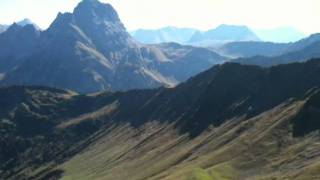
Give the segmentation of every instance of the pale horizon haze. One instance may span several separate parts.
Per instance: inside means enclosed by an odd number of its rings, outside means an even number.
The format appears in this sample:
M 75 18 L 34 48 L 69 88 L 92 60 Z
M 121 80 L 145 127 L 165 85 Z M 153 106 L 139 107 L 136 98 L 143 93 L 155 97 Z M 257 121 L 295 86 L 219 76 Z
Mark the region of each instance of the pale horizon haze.
M 258 29 L 269 29 L 281 27 L 292 27 L 306 34 L 320 32 L 320 0 L 101 0 L 101 2 L 110 3 L 117 11 L 122 21 L 129 31 L 141 28 L 148 29 L 155 29 L 168 26 L 184 27 L 188 27 L 206 30 L 215 27 L 220 24 L 246 25 L 252 28 Z M 47 28 L 55 18 L 59 12 L 71 12 L 80 0 L 0 0 L 0 24 L 10 24 L 25 18 L 29 18 L 43 29 Z

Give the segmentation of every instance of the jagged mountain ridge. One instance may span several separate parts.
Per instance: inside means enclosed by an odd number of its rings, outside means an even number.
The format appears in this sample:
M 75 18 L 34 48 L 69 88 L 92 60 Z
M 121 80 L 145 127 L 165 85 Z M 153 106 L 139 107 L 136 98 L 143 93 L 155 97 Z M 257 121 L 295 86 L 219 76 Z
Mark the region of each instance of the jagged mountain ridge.
M 220 54 L 224 54 L 233 57 L 240 57 L 244 58 L 256 56 L 261 56 L 270 57 L 279 56 L 284 54 L 293 52 L 298 51 L 300 51 L 308 46 L 312 45 L 312 44 L 320 41 L 320 34 L 316 33 L 298 41 L 289 43 L 283 43 L 261 42 L 232 42 L 225 45 L 217 49 L 217 52 L 220 52 Z
M 160 43 L 167 43 L 172 42 L 190 45 L 205 46 L 215 46 L 230 42 L 239 41 L 260 41 L 258 37 L 254 34 L 255 33 L 246 26 L 226 25 L 223 24 L 215 28 L 205 31 L 201 31 L 196 29 L 188 28 L 167 27 L 155 30 L 141 29 L 131 32 L 132 36 L 138 41 L 149 44 Z
M 41 29 L 37 24 L 33 23 L 30 19 L 26 18 L 20 21 L 16 22 L 15 22 L 11 25 L 0 24 L 0 33 L 2 33 L 6 31 L 10 26 L 15 25 L 25 26 L 28 25 L 33 25 L 37 30 L 41 30 Z
M 196 29 L 188 28 L 167 27 L 164 27 L 164 28 L 152 30 L 146 29 L 139 29 L 131 32 L 130 34 L 138 41 L 142 43 L 150 44 L 161 43 L 167 43 L 171 42 L 180 43 L 184 44 L 189 41 L 193 34 L 197 31 Z
M 34 25 L 29 25 L 21 26 L 15 23 L 9 27 L 6 31 L 0 34 L 0 73 L 5 73 L 15 68 L 24 61 L 24 58 L 28 56 L 34 52 L 37 45 L 37 41 L 39 40 L 40 36 L 40 32 Z
M 147 179 L 187 179 L 193 176 L 205 176 L 218 179 L 224 177 L 232 179 L 277 177 L 295 178 L 300 177 L 311 177 L 314 170 L 319 167 L 318 160 L 320 155 L 315 153 L 319 150 L 317 143 L 319 138 L 316 130 L 320 129 L 319 124 L 315 124 L 318 111 L 320 82 L 318 77 L 320 72 L 319 59 L 301 63 L 297 63 L 267 68 L 230 63 L 213 67 L 173 89 L 136 90 L 125 92 L 108 92 L 90 95 L 78 95 L 74 93 L 50 88 L 32 87 L 12 87 L 0 89 L 1 118 L 2 136 L 0 149 L 2 156 L 1 177 L 8 179 L 16 179 L 28 177 L 33 179 L 65 177 L 63 178 L 108 179 Z M 305 154 L 305 158 L 293 159 L 297 154 Z M 19 146 L 18 152 L 9 150 L 15 146 Z M 310 150 L 314 156 L 312 160 L 308 160 Z M 292 148 L 291 155 L 283 156 Z M 265 157 L 275 160 L 269 162 Z M 300 150 L 299 146 L 308 147 Z M 123 173 L 123 167 L 127 173 Z
M 32 25 L 38 30 L 40 31 L 42 29 L 40 27 L 29 19 L 27 18 L 26 18 L 22 20 L 15 23 L 21 26 Z
M 187 44 L 195 33 L 203 32 L 200 30 L 192 28 L 182 28 L 172 26 L 166 27 L 156 29 L 138 29 L 129 33 L 138 41 L 144 43 L 150 44 L 159 43 L 174 42 L 183 44 Z M 273 29 L 253 29 L 252 32 L 256 34 L 257 38 L 251 39 L 247 39 L 243 37 L 240 39 L 243 41 L 247 40 L 251 40 L 255 41 L 260 40 L 265 42 L 282 43 L 288 43 L 298 41 L 306 37 L 306 35 L 291 27 L 280 27 Z M 233 39 L 229 35 L 230 41 L 237 41 L 237 39 Z M 207 45 L 215 45 L 210 43 Z
M 15 85 L 40 85 L 70 89 L 83 93 L 104 90 L 122 90 L 148 88 L 163 86 L 174 86 L 179 82 L 209 68 L 208 64 L 212 65 L 221 62 L 224 57 L 220 56 L 216 61 L 212 61 L 212 57 L 219 56 L 215 53 L 208 49 L 203 48 L 208 56 L 204 58 L 199 55 L 195 55 L 197 61 L 192 62 L 185 58 L 183 63 L 167 58 L 164 54 L 161 49 L 139 44 L 131 37 L 120 20 L 117 13 L 110 4 L 103 4 L 96 0 L 88 1 L 84 0 L 74 9 L 73 13 L 60 13 L 48 29 L 42 32 L 36 46 L 36 51 L 25 58 L 22 63 L 16 66 L 16 68 L 2 75 L 2 80 L 0 83 L 2 86 Z M 183 75 L 175 74 L 170 65 L 180 68 L 187 69 L 195 64 L 196 69 L 189 72 L 187 71 Z M 10 58 L 5 61 L 10 61 Z
M 260 40 L 256 34 L 246 26 L 228 25 L 222 24 L 216 28 L 203 32 L 196 32 L 190 39 L 188 43 L 199 45 L 204 45 L 217 46 L 222 45 L 229 42 L 248 41 L 260 41 Z

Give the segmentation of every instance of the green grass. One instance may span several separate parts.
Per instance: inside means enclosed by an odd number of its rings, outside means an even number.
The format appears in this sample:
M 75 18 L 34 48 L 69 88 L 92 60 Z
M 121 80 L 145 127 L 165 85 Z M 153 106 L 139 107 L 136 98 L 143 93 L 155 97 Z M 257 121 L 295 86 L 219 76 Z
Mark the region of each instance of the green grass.
M 285 166 L 289 162 L 298 163 L 304 159 L 297 159 L 296 155 L 304 151 L 306 156 L 320 147 L 316 142 L 310 150 L 306 152 L 304 146 L 317 141 L 313 139 L 303 141 L 292 139 L 289 131 L 284 131 L 283 127 L 288 126 L 289 118 L 284 118 L 296 113 L 298 106 L 293 105 L 286 107 L 281 107 L 255 118 L 245 121 L 234 121 L 203 134 L 194 139 L 190 139 L 178 133 L 168 125 L 153 123 L 146 125 L 140 129 L 136 129 L 127 125 L 122 125 L 109 130 L 86 149 L 58 167 L 65 172 L 63 180 L 71 180 L 75 179 L 84 180 L 98 179 L 113 180 L 124 180 L 128 179 L 133 180 L 234 180 L 241 179 L 251 173 L 250 180 L 262 179 L 267 180 L 277 179 L 281 180 L 287 177 L 298 177 L 295 179 L 304 180 L 318 175 L 319 166 L 310 166 L 303 171 L 293 171 Z M 286 172 L 278 172 L 283 166 Z M 246 131 L 239 133 L 239 129 L 245 129 Z M 277 146 L 280 142 L 283 146 Z
M 233 168 L 230 165 L 226 164 L 222 164 L 213 167 L 209 169 L 209 173 L 213 180 L 229 180 L 236 179 L 237 176 L 238 178 L 238 172 Z
M 191 176 L 188 180 L 229 180 L 236 179 L 238 175 L 237 171 L 227 164 L 222 164 L 213 167 L 207 170 L 202 169 L 200 168 L 196 168 L 192 171 Z
M 192 173 L 191 177 L 187 180 L 214 180 L 208 173 L 208 172 L 200 168 L 197 168 L 193 170 Z

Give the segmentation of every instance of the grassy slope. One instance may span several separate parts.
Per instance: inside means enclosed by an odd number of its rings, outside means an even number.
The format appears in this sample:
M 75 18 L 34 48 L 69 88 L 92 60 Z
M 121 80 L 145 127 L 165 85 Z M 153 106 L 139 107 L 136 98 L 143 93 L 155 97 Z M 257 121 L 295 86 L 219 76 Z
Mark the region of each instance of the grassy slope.
M 7 120 L 1 122 L 6 127 L 4 135 L 11 135 L 14 139 L 7 136 L 1 141 L 5 148 L 0 148 L 10 157 L 16 157 L 11 164 L 5 164 L 0 175 L 6 179 L 22 179 L 26 177 L 47 179 L 51 178 L 78 179 L 128 179 L 132 180 L 149 179 L 157 180 L 162 179 L 186 180 L 191 179 L 254 179 L 296 178 L 305 179 L 317 174 L 319 156 L 319 138 L 316 130 L 320 128 L 318 117 L 320 117 L 320 92 L 315 88 L 319 86 L 319 64 L 316 60 L 307 63 L 287 65 L 266 69 L 250 66 L 242 66 L 235 64 L 225 64 L 203 73 L 174 89 L 138 90 L 121 93 L 107 93 L 85 96 L 74 96 L 60 99 L 60 94 L 54 93 L 47 102 L 47 95 L 42 91 L 29 94 L 29 88 L 14 88 L 21 93 L 10 93 L 14 97 L 21 95 L 15 102 L 5 95 L 13 90 L 6 90 L 3 96 L 5 108 L 2 113 Z M 21 153 L 11 154 L 16 148 L 17 142 L 22 146 Z M 39 121 L 45 123 L 45 128 L 35 128 Z M 26 144 L 28 135 L 32 136 L 31 143 Z M 3 162 L 10 162 L 2 155 Z M 42 130 L 34 133 L 33 129 Z M 288 100 L 291 96 L 297 98 Z
M 317 161 L 320 157 L 315 150 L 320 148 L 317 136 L 312 135 L 302 138 L 294 138 L 291 133 L 291 120 L 305 103 L 301 101 L 296 101 L 283 104 L 269 111 L 245 121 L 241 121 L 242 117 L 228 121 L 218 128 L 211 127 L 199 136 L 191 140 L 187 135 L 179 135 L 171 124 L 162 124 L 155 122 L 148 123 L 138 129 L 132 128 L 129 124 L 124 124 L 111 128 L 99 133 L 99 137 L 93 141 L 93 144 L 71 159 L 55 168 L 64 171 L 63 180 L 81 179 L 85 180 L 94 179 L 112 179 L 122 180 L 126 179 L 135 180 L 146 179 L 157 180 L 161 179 L 168 180 L 201 180 L 246 179 L 307 179 L 318 174 L 319 165 Z M 309 157 L 313 153 L 314 157 Z M 308 149 L 304 149 L 307 145 Z

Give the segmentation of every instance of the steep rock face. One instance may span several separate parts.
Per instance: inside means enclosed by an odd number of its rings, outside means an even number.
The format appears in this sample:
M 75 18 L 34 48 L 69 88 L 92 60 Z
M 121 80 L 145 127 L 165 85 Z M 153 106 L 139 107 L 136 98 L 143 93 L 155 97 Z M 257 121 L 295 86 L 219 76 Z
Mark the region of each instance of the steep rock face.
M 160 86 L 163 82 L 155 81 L 152 76 L 145 73 L 141 70 L 143 66 L 143 59 L 140 55 L 138 46 L 131 38 L 120 21 L 116 12 L 110 5 L 101 3 L 97 1 L 82 1 L 75 9 L 73 13 L 59 14 L 48 30 L 42 33 L 40 41 L 40 50 L 28 57 L 24 64 L 6 75 L 2 83 L 6 85 L 15 84 L 44 85 L 72 89 L 81 92 L 91 92 L 108 89 L 116 90 L 121 89 L 129 89 L 143 87 L 151 87 Z
M 121 22 L 117 13 L 111 5 L 101 3 L 95 0 L 90 1 L 84 0 L 74 9 L 73 13 L 69 13 L 59 14 L 55 20 L 47 30 L 42 32 L 35 52 L 24 58 L 24 61 L 17 67 L 2 76 L 1 86 L 14 85 L 41 85 L 69 89 L 84 93 L 105 90 L 123 90 L 147 88 L 152 88 L 162 86 L 174 86 L 179 82 L 204 70 L 215 64 L 219 63 L 225 58 L 218 55 L 207 49 L 203 49 L 204 53 L 209 55 L 209 60 L 203 57 L 202 53 L 193 53 L 192 59 L 187 57 L 180 61 L 176 61 L 167 57 L 159 47 L 142 45 L 138 43 L 130 36 Z M 186 68 L 184 75 L 180 75 L 173 70 L 165 71 L 168 67 L 169 69 Z M 198 60 L 200 63 L 193 63 Z
M 10 26 L 8 30 L 0 35 L 0 58 L 12 57 L 17 58 L 21 58 L 30 54 L 33 52 L 37 42 L 40 36 L 40 32 L 32 25 L 21 26 L 17 24 L 12 24 L 14 25 Z
M 37 43 L 40 37 L 40 31 L 37 30 L 33 25 L 29 25 L 21 26 L 17 24 L 12 24 L 8 29 L 8 30 L 3 33 L 0 34 L 0 73 L 6 72 L 11 70 L 11 69 L 16 67 L 20 63 L 22 62 L 24 58 L 28 56 L 34 52 L 37 45 Z

